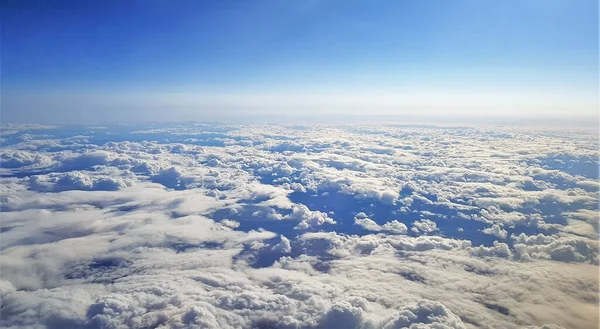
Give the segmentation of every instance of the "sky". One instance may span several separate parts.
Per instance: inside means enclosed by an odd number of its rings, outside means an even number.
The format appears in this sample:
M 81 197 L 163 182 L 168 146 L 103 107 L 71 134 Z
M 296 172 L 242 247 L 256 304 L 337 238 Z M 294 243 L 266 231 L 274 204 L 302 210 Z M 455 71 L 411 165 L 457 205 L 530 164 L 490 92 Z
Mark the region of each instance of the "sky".
M 171 121 L 250 117 L 381 116 L 447 118 L 598 118 L 598 2 L 586 0 L 464 1 L 427 0 L 423 1 L 244 1 L 213 2 L 180 1 L 176 4 L 160 1 L 10 1 L 2 4 L 1 51 L 2 123 L 24 122 Z

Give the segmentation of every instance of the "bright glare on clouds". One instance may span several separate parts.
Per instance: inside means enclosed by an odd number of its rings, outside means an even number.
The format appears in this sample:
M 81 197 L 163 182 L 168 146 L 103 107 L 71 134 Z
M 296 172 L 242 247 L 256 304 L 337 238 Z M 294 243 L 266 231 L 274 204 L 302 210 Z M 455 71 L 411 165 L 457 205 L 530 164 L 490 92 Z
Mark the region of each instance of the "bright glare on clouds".
M 8 328 L 340 328 L 596 328 L 598 323 L 598 197 L 598 143 L 596 131 L 534 128 L 365 125 L 160 125 L 125 126 L 3 126 L 0 152 L 2 212 L 0 240 L 0 295 L 2 306 L 0 326 Z

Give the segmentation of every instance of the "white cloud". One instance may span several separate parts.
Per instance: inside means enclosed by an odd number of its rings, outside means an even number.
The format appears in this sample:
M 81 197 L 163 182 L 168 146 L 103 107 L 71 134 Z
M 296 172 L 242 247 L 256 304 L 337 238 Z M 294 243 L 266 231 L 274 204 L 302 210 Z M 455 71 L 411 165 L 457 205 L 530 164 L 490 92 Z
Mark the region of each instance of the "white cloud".
M 481 231 L 484 233 L 496 236 L 497 237 L 502 239 L 506 239 L 508 234 L 506 230 L 504 230 L 501 226 L 497 224 L 493 224 L 492 226 L 487 228 Z
M 9 169 L 34 166 L 37 167 L 43 167 L 51 165 L 53 161 L 51 157 L 47 155 L 23 150 L 4 149 L 0 151 L 0 168 L 5 168 Z
M 292 220 L 299 221 L 299 223 L 296 227 L 297 229 L 304 230 L 313 227 L 322 225 L 326 223 L 331 224 L 336 224 L 335 220 L 329 217 L 328 214 L 320 211 L 312 211 L 304 205 L 294 205 L 290 214 L 283 217 L 283 219 L 288 220 Z
M 428 234 L 434 232 L 438 230 L 436 223 L 430 220 L 426 219 L 424 219 L 417 221 L 413 222 L 413 226 L 411 230 L 415 233 L 421 233 Z
M 512 252 L 506 243 L 499 243 L 498 241 L 494 241 L 493 246 L 491 247 L 480 246 L 471 248 L 471 252 L 475 255 L 485 257 L 494 256 L 507 258 L 512 256 Z
M 355 224 L 360 226 L 367 230 L 371 231 L 380 232 L 380 231 L 387 232 L 395 234 L 407 234 L 407 228 L 405 224 L 400 222 L 396 220 L 389 221 L 382 225 L 377 224 L 376 222 L 366 217 L 365 213 L 359 213 L 355 218 Z
M 292 249 L 291 244 L 289 239 L 282 235 L 281 237 L 280 235 L 280 242 L 274 246 L 273 246 L 272 250 L 277 251 L 283 253 L 291 253 Z
M 597 135 L 581 132 L 491 127 L 415 127 L 380 125 L 321 126 L 279 125 L 209 126 L 194 124 L 140 129 L 132 135 L 119 135 L 120 139 L 134 136 L 136 141 L 98 142 L 91 127 L 69 138 L 37 135 L 15 128 L 3 137 L 9 143 L 0 153 L 3 165 L 0 189 L 2 212 L 0 297 L 3 305 L 0 326 L 19 328 L 343 328 L 542 327 L 588 328 L 598 324 L 597 301 L 598 281 L 597 190 L 591 188 L 590 177 L 567 172 L 598 157 Z M 565 158 L 562 164 L 544 160 L 558 155 Z M 100 130 L 109 137 L 111 126 Z
M 406 308 L 400 312 L 383 327 L 383 329 L 416 328 L 438 328 L 442 327 L 455 328 L 467 328 L 459 317 L 454 314 L 442 304 L 438 302 L 427 300 L 421 300 L 415 306 Z
M 30 186 L 33 190 L 58 192 L 72 190 L 82 190 L 93 191 L 97 190 L 110 191 L 123 189 L 134 184 L 134 179 L 130 177 L 117 177 L 99 174 L 90 174 L 79 171 L 70 171 L 72 172 L 46 175 L 37 175 L 30 178 L 29 181 Z

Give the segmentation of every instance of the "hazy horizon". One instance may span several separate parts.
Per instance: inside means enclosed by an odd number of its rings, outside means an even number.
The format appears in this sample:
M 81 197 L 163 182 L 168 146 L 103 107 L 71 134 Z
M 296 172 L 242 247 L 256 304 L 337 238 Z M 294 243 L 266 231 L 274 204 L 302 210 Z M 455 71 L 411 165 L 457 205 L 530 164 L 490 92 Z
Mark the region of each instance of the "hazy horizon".
M 419 116 L 428 119 L 460 117 L 489 118 L 543 118 L 597 120 L 599 100 L 597 1 L 433 1 L 387 1 L 374 4 L 357 1 L 334 3 L 328 1 L 235 3 L 223 4 L 182 1 L 175 5 L 158 2 L 76 2 L 8 1 L 2 7 L 2 123 L 67 121 L 72 122 L 103 121 L 108 115 L 117 120 L 201 120 L 206 117 L 301 116 L 354 116 L 358 115 Z

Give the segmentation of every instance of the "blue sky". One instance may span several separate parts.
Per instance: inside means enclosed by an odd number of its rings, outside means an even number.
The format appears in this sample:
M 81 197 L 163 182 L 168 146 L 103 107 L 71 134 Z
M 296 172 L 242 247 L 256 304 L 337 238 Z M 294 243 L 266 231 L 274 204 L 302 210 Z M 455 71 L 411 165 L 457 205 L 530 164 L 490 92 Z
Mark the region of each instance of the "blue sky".
M 598 115 L 598 1 L 442 1 L 417 1 L 242 1 L 218 2 L 178 1 L 176 5 L 162 1 L 11 1 L 2 7 L 2 78 L 3 100 L 2 121 L 94 121 L 111 112 L 117 120 L 146 119 L 198 119 L 215 112 L 237 115 L 268 115 L 276 112 L 342 115 L 370 114 L 405 115 L 420 113 L 466 116 L 471 115 Z

